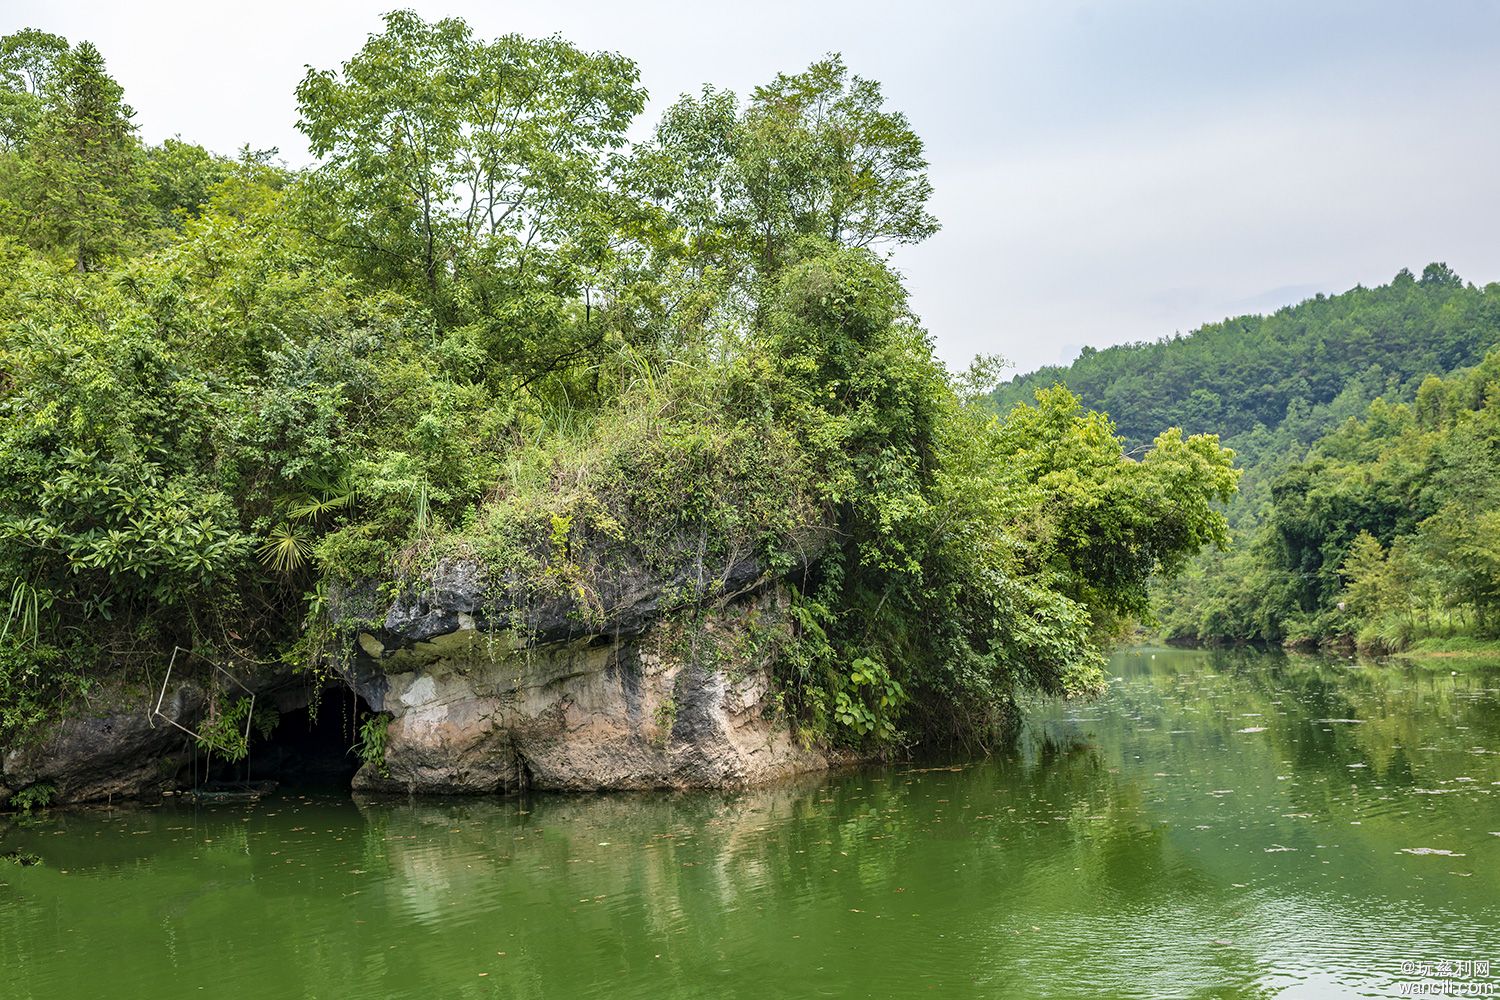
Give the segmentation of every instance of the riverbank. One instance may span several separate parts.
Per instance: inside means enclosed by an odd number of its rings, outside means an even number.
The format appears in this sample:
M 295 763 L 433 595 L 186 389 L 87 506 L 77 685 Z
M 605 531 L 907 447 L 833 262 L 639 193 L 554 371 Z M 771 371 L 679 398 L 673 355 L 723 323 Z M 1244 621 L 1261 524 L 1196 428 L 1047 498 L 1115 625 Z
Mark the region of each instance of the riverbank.
M 1395 654 L 1403 659 L 1430 660 L 1500 661 L 1500 639 L 1487 639 L 1471 637 L 1450 637 L 1446 638 L 1426 638 L 1415 641 L 1410 647 Z
M 1194 637 L 1164 637 L 1156 633 L 1139 633 L 1135 638 L 1137 645 L 1158 644 L 1166 648 L 1201 650 L 1279 650 L 1300 655 L 1333 655 L 1347 658 L 1357 656 L 1375 659 L 1400 659 L 1420 662 L 1450 660 L 1479 663 L 1492 662 L 1500 663 L 1500 640 L 1470 636 L 1428 637 L 1415 640 L 1408 646 L 1395 651 L 1362 649 L 1349 639 L 1290 641 L 1278 645 L 1257 640 L 1212 641 Z

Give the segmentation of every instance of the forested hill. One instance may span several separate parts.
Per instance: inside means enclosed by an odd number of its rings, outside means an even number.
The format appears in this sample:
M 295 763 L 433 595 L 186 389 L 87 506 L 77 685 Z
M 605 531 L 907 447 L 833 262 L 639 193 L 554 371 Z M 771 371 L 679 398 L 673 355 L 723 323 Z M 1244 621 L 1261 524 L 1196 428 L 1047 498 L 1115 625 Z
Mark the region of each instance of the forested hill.
M 1468 286 L 1443 263 L 1425 267 L 1419 279 L 1404 268 L 1389 284 L 1374 288 L 1357 287 L 1336 296 L 1321 295 L 1267 316 L 1244 316 L 1206 325 L 1187 335 L 1097 350 L 1087 347 L 1071 365 L 1046 367 L 1003 383 L 993 395 L 1002 410 L 1033 399 L 1035 390 L 1061 382 L 1080 395 L 1086 406 L 1108 412 L 1131 447 L 1146 443 L 1164 426 L 1179 426 L 1190 432 L 1214 432 L 1231 439 L 1261 426 L 1274 431 L 1290 413 L 1294 419 L 1333 402 L 1355 382 L 1360 406 L 1398 382 L 1404 387 L 1431 373 L 1441 373 L 1477 363 L 1500 338 L 1500 285 Z M 1320 432 L 1332 422 L 1318 421 Z
M 1488 641 L 1500 634 L 1500 551 L 1491 540 L 1500 520 L 1500 382 L 1500 284 L 1466 285 L 1447 265 L 1433 263 L 1418 277 L 1403 269 L 1388 285 L 1314 298 L 1267 316 L 1233 318 L 1175 338 L 1084 352 L 1071 366 L 1045 368 L 1000 386 L 993 396 L 1005 411 L 1059 382 L 1111 417 L 1130 448 L 1149 441 L 1157 426 L 1218 433 L 1244 472 L 1228 513 L 1233 532 L 1229 550 L 1200 557 L 1178 580 L 1158 582 L 1154 615 L 1164 637 L 1188 642 L 1265 641 L 1302 645 L 1355 643 L 1370 651 L 1390 652 L 1421 644 Z

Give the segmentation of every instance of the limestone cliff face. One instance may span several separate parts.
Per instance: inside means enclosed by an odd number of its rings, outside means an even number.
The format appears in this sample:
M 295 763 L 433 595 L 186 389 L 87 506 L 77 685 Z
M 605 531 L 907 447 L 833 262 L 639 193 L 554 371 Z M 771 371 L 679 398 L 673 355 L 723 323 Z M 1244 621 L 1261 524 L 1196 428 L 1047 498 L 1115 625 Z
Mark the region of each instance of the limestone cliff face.
M 829 766 L 827 754 L 798 742 L 774 709 L 767 624 L 779 621 L 785 586 L 750 559 L 727 559 L 712 573 L 700 563 L 673 574 L 652 573 L 627 558 L 615 558 L 546 589 L 488 577 L 477 560 L 445 560 L 393 600 L 378 601 L 374 587 L 336 597 L 347 609 L 358 604 L 363 627 L 339 638 L 351 647 L 342 676 L 374 711 L 390 713 L 384 760 L 362 768 L 353 782 L 361 790 L 406 793 L 501 793 L 524 789 L 583 790 L 743 786 Z M 100 685 L 64 720 L 24 747 L 0 748 L 0 807 L 15 790 L 50 785 L 55 803 L 157 796 L 190 783 L 195 749 L 185 731 L 200 727 L 212 701 L 203 679 L 186 671 L 174 676 L 156 716 L 159 678 Z M 307 705 L 307 678 L 275 664 L 236 675 L 258 698 L 284 712 Z
M 782 598 L 750 560 L 729 567 L 713 585 L 714 598 L 679 617 L 661 614 L 664 595 L 692 593 L 698 582 L 653 580 L 644 573 L 624 571 L 608 576 L 606 586 L 523 607 L 495 600 L 495 588 L 473 562 L 440 563 L 425 587 L 393 603 L 379 629 L 361 632 L 349 680 L 374 710 L 391 713 L 384 765 L 366 765 L 354 781 L 364 791 L 499 792 L 525 788 L 570 790 L 742 786 L 828 765 L 825 754 L 800 745 L 773 711 L 769 657 L 757 649 L 757 630 Z

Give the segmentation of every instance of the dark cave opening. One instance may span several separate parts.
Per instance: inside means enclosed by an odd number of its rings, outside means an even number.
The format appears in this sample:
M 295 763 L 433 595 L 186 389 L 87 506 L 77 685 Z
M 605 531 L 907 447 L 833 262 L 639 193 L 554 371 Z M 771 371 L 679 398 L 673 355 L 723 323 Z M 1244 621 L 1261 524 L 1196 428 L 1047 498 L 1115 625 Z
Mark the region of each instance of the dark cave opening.
M 247 757 L 234 763 L 216 755 L 199 754 L 193 765 L 194 785 L 226 788 L 274 781 L 279 787 L 308 790 L 347 790 L 362 761 L 359 755 L 360 726 L 374 714 L 366 702 L 346 687 L 332 686 L 315 695 L 270 700 L 277 710 L 276 725 L 267 736 L 252 734 Z

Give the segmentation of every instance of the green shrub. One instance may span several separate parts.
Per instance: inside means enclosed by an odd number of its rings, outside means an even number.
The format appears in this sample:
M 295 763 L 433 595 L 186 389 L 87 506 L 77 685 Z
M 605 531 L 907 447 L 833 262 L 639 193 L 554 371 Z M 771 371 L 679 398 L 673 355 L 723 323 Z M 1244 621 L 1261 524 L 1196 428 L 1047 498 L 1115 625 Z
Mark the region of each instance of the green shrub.
M 17 791 L 11 796 L 10 805 L 28 813 L 37 808 L 46 808 L 56 793 L 55 787 L 49 783 L 37 783 Z
M 15 747 L 34 735 L 44 726 L 58 717 L 89 687 L 89 679 L 56 647 L 46 644 L 22 643 L 11 637 L 0 638 L 0 747 Z
M 213 701 L 208 715 L 198 726 L 198 747 L 209 754 L 216 754 L 231 762 L 238 762 L 248 756 L 254 736 L 267 739 L 279 724 L 279 714 L 267 705 L 255 706 L 253 698 L 220 696 Z

